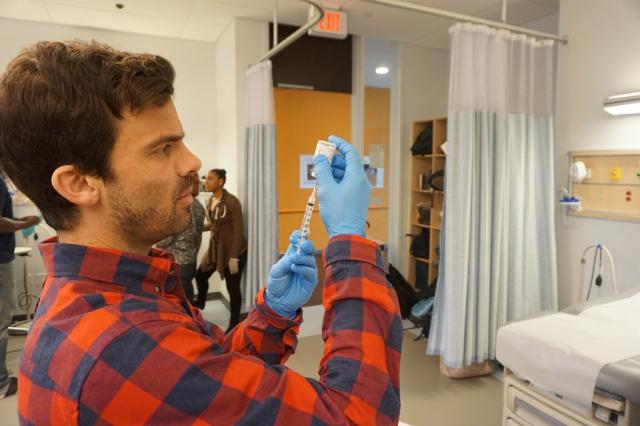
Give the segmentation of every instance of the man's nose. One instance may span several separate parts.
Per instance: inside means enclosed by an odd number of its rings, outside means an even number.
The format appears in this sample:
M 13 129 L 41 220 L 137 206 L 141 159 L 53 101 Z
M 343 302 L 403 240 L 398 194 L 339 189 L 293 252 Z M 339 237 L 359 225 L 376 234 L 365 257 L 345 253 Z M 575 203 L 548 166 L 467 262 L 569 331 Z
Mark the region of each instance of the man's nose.
M 196 173 L 200 170 L 201 166 L 201 160 L 194 154 L 185 146 L 185 153 L 184 158 L 181 159 L 180 170 L 180 175 L 185 176 L 190 175 Z

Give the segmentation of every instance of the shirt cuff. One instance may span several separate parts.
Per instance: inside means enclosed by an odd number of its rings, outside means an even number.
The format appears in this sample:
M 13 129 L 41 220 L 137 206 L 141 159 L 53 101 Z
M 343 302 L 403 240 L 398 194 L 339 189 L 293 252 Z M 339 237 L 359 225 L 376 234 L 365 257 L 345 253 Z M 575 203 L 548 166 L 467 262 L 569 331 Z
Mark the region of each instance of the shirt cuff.
M 348 260 L 353 261 L 358 261 L 368 263 L 379 268 L 384 271 L 384 264 L 381 251 L 377 243 L 366 238 L 354 235 L 336 235 L 330 239 L 323 255 L 323 259 L 325 267 L 335 262 Z
M 295 315 L 292 319 L 287 318 L 280 315 L 270 308 L 265 299 L 265 294 L 266 288 L 262 288 L 256 296 L 256 309 L 260 316 L 270 325 L 275 328 L 282 330 L 293 327 L 298 326 L 302 323 L 302 308 L 298 309 Z

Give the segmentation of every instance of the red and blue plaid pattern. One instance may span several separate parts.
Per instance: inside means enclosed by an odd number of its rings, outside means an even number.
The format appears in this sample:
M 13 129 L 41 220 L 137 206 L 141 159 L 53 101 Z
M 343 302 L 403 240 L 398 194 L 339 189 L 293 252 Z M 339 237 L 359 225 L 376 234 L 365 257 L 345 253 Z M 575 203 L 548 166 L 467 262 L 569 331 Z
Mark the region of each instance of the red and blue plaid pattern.
M 226 336 L 220 328 L 207 322 L 187 302 L 178 281 L 178 268 L 169 254 L 156 250 L 148 257 L 108 250 L 47 241 L 40 246 L 48 274 L 20 365 L 18 405 L 20 424 L 254 424 L 295 425 L 348 424 L 397 424 L 400 404 L 398 378 L 402 331 L 397 301 L 383 274 L 380 255 L 374 243 L 358 237 L 339 236 L 332 239 L 325 253 L 327 276 L 324 292 L 325 316 L 323 335 L 326 343 L 319 381 L 303 377 L 282 365 L 295 349 L 302 311 L 292 321 L 279 316 L 266 305 L 261 291 L 247 319 Z

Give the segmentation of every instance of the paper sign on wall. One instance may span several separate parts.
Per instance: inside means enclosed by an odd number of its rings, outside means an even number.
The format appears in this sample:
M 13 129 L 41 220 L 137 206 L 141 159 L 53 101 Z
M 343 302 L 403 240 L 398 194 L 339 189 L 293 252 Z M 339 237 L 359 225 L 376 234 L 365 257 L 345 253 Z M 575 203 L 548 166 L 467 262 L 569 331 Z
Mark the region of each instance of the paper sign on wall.
M 315 179 L 312 174 L 314 162 L 313 161 L 314 155 L 300 155 L 299 160 L 299 188 L 313 188 L 315 185 Z M 378 189 L 384 187 L 384 167 L 375 167 L 371 165 L 371 158 L 368 156 L 363 158 L 363 166 L 367 177 L 371 183 L 372 187 Z
M 369 146 L 370 167 L 376 168 L 380 168 L 384 167 L 384 146 L 380 144 L 373 144 Z

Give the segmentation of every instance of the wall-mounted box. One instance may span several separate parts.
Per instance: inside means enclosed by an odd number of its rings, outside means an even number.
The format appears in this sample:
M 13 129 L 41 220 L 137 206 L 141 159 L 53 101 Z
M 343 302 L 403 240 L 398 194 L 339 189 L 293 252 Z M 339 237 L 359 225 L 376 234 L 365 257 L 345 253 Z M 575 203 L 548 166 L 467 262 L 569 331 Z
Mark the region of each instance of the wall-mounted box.
M 582 161 L 590 172 L 589 176 L 579 183 L 570 182 L 570 193 L 581 200 L 581 211 L 570 213 L 579 216 L 628 221 L 640 221 L 640 151 L 632 150 L 596 150 L 592 151 L 570 151 L 570 165 L 577 161 Z

